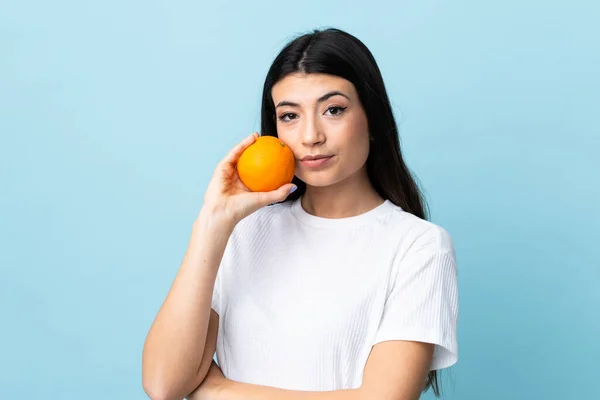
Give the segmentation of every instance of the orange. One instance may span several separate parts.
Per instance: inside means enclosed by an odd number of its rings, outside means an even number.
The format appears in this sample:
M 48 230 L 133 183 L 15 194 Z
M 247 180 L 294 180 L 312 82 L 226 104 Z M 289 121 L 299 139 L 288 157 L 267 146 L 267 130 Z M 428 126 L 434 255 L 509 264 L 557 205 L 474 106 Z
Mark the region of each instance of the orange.
M 273 136 L 259 136 L 254 143 L 245 149 L 239 158 L 237 164 L 237 172 L 242 183 L 252 191 L 257 192 L 265 192 L 275 190 L 283 185 L 292 181 L 295 171 L 295 159 L 293 153 L 289 147 L 279 139 Z

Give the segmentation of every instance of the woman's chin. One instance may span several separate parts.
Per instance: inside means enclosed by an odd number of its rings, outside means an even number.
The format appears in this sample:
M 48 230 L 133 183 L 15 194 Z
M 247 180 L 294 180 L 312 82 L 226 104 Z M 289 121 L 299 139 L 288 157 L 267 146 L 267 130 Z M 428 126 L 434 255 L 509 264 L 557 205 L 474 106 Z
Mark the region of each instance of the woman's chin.
M 304 176 L 302 177 L 298 176 L 299 179 L 306 183 L 307 186 L 318 188 L 323 188 L 334 185 L 341 180 L 334 177 L 329 176 L 318 176 L 320 177 L 312 176 Z

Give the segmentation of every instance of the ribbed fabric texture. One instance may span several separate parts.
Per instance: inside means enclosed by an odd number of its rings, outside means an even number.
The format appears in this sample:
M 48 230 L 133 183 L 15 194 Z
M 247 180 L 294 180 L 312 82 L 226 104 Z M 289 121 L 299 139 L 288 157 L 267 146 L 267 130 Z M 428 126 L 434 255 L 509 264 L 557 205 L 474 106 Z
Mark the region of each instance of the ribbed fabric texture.
M 456 363 L 458 351 L 456 334 L 458 309 L 457 274 L 454 248 L 450 236 L 443 228 L 405 212 L 389 201 L 368 212 L 355 217 L 336 219 L 320 218 L 305 212 L 299 200 L 263 208 L 240 222 L 230 238 L 218 273 L 211 306 L 220 315 L 217 345 L 217 359 L 225 375 L 236 381 L 295 390 L 334 390 L 356 388 L 361 385 L 363 372 L 371 348 L 379 342 L 393 340 L 412 340 L 436 344 L 431 370 L 446 368 Z

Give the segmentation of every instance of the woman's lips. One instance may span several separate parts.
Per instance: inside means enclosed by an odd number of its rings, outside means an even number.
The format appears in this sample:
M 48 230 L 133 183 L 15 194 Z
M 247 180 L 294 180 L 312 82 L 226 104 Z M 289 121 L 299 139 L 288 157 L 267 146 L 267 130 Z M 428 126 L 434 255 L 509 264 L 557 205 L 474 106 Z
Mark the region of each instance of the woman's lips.
M 333 157 L 334 156 L 325 156 L 327 157 L 323 157 L 315 159 L 306 159 L 300 160 L 300 163 L 304 166 L 310 168 L 318 168 L 326 165 Z

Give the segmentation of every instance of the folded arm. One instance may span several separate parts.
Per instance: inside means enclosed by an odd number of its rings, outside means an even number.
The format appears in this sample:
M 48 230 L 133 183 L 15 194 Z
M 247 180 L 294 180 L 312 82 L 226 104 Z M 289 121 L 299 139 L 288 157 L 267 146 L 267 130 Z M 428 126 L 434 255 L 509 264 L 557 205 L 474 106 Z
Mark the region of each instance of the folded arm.
M 216 365 L 212 367 L 206 379 L 196 393 L 198 399 L 243 400 L 368 400 L 376 399 L 387 400 L 418 400 L 424 387 L 433 355 L 434 345 L 420 342 L 394 340 L 380 343 L 374 346 L 366 364 L 361 387 L 357 389 L 319 392 L 289 390 L 243 383 L 226 380 Z

